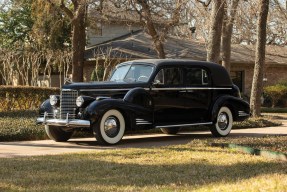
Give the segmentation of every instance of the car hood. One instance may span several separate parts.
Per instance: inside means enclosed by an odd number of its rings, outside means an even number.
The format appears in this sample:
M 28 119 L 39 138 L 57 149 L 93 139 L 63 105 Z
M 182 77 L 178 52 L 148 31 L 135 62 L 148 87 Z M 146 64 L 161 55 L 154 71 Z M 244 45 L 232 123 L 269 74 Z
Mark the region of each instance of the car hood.
M 147 83 L 133 83 L 117 82 L 103 81 L 105 82 L 100 82 L 76 83 L 67 84 L 62 86 L 62 89 L 71 89 L 75 90 L 90 89 L 127 89 L 137 87 L 147 87 Z

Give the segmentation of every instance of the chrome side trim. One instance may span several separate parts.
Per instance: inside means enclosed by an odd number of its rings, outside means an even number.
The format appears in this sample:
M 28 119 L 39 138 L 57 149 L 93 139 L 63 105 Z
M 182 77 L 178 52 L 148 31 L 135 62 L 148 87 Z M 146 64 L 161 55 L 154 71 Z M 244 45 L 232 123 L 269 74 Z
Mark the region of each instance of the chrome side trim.
M 198 87 L 194 88 L 186 88 L 186 90 L 206 90 L 204 89 L 211 90 L 230 90 L 233 88 L 223 88 L 209 87 Z
M 200 123 L 188 124 L 184 124 L 170 125 L 157 126 L 154 128 L 160 128 L 175 127 L 179 127 L 188 126 L 203 125 L 210 125 L 214 123 L 210 122 L 207 122 L 205 123 Z
M 80 89 L 79 91 L 87 92 L 94 91 L 128 91 L 131 89 Z
M 230 90 L 233 88 L 221 88 L 205 87 L 196 87 L 192 88 L 184 87 L 171 87 L 169 88 L 151 88 L 151 90 L 178 90 L 180 91 L 185 90 L 183 91 L 188 90 Z M 78 91 L 82 91 L 85 92 L 96 91 L 128 91 L 134 88 L 129 88 L 127 89 L 82 89 Z M 142 89 L 149 90 L 150 90 L 150 88 L 144 88 Z
M 249 114 L 243 111 L 238 111 L 238 116 L 242 117 L 245 116 L 249 116 Z
M 136 125 L 147 125 L 152 124 L 152 123 L 143 119 L 136 119 Z
M 82 89 L 78 91 L 82 91 L 87 92 L 92 91 L 128 91 L 134 89 L 132 88 L 127 88 L 125 89 Z M 145 90 L 150 90 L 150 88 L 142 88 Z
M 135 124 L 138 125 L 149 125 L 153 123 L 147 122 L 139 123 L 141 122 Z
M 177 87 L 175 88 L 152 88 L 152 90 L 174 90 L 183 91 L 187 90 L 185 91 L 192 90 L 230 90 L 233 88 L 219 88 L 205 87 L 201 87 L 189 88 L 181 87 Z

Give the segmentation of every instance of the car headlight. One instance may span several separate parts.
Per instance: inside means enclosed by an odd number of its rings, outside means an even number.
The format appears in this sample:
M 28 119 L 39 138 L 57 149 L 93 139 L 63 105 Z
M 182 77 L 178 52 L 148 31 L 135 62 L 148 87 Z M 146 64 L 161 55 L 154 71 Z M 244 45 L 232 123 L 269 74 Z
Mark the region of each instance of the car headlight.
M 56 106 L 58 104 L 59 100 L 57 96 L 55 95 L 51 95 L 50 98 L 50 103 L 52 106 Z
M 81 107 L 84 103 L 84 98 L 82 96 L 78 96 L 80 97 L 77 97 L 76 102 L 77 107 Z

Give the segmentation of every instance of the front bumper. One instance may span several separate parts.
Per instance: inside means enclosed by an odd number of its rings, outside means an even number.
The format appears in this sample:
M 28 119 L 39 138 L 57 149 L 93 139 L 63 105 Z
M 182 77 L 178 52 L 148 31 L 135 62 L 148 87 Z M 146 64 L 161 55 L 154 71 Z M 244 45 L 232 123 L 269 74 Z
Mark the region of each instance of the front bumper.
M 69 119 L 69 114 L 67 114 L 67 118 L 65 119 L 48 119 L 47 116 L 48 116 L 46 112 L 45 111 L 44 117 L 41 117 L 37 118 L 36 123 L 39 124 L 49 125 L 56 126 L 74 127 L 84 128 L 85 127 L 90 127 L 91 124 L 90 121 L 86 120 L 76 119 Z

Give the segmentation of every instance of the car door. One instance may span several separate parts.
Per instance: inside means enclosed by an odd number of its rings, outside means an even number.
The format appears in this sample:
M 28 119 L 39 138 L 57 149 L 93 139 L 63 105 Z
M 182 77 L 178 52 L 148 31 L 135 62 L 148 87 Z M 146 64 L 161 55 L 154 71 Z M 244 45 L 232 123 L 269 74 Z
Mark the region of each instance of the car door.
M 185 102 L 186 110 L 186 114 L 189 118 L 190 123 L 197 123 L 206 122 L 208 117 L 208 113 L 209 107 L 211 101 L 212 93 L 210 73 L 209 73 L 208 69 L 200 68 L 202 67 L 196 67 L 188 66 L 184 68 L 184 79 L 186 90 L 186 91 L 183 95 L 183 97 Z
M 182 92 L 186 92 L 183 83 L 183 77 L 182 72 L 183 74 L 182 68 L 178 66 L 167 66 L 160 69 L 154 79 L 153 84 L 151 90 L 151 94 L 153 98 L 154 104 L 154 119 L 155 125 L 170 125 L 177 124 L 183 121 L 182 115 L 185 109 L 185 104 L 182 98 Z

